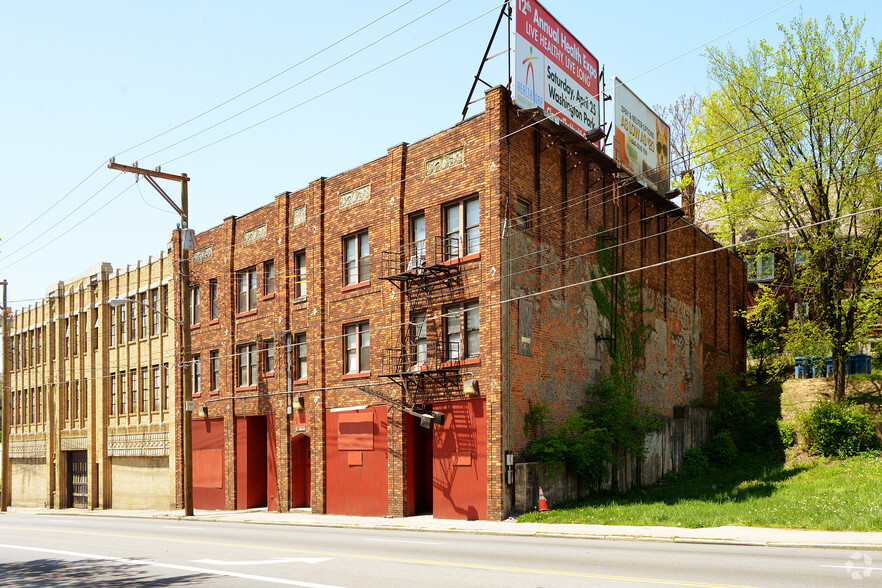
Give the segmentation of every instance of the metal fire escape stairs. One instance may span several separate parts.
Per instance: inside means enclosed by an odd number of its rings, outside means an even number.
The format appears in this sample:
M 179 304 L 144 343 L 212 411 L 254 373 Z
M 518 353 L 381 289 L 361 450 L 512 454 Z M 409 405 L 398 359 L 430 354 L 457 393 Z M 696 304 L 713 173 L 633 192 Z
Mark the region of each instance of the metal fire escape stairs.
M 383 272 L 381 278 L 390 282 L 405 295 L 407 323 L 401 328 L 401 346 L 383 350 L 380 376 L 397 385 L 402 391 L 401 402 L 385 399 L 391 405 L 401 404 L 401 410 L 421 417 L 422 426 L 430 426 L 423 417 L 433 414 L 435 423 L 443 422 L 443 414 L 427 412 L 433 398 L 445 397 L 444 392 L 460 384 L 459 362 L 455 358 L 459 357 L 459 349 L 445 349 L 444 345 L 428 339 L 425 318 L 433 300 L 438 299 L 440 294 L 461 286 L 462 278 L 458 265 L 445 262 L 446 252 L 459 245 L 437 236 L 433 242 L 421 241 L 405 245 L 395 251 L 383 251 Z M 424 316 L 422 324 L 410 322 L 417 316 Z M 376 392 L 367 392 L 376 396 Z

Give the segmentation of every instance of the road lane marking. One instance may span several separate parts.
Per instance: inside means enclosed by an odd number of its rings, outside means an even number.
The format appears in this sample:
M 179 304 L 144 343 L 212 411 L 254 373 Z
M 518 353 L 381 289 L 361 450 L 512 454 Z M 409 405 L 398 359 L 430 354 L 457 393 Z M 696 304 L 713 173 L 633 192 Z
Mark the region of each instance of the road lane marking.
M 4 544 L 0 544 L 0 548 L 12 549 L 77 557 L 85 559 L 106 561 L 136 565 L 223 576 L 256 581 L 309 588 L 342 588 L 337 586 L 270 577 L 219 570 L 141 560 L 137 560 L 94 554 L 44 548 L 30 547 Z
M 241 565 L 261 565 L 285 563 L 308 563 L 313 564 L 320 563 L 331 560 L 333 558 L 274 558 L 276 559 L 265 560 L 235 561 L 208 559 L 203 559 L 191 560 L 195 563 L 214 565 L 236 566 Z
M 443 545 L 443 542 L 430 542 L 426 541 L 404 540 L 381 539 L 367 538 L 363 541 L 383 542 L 398 543 L 412 544 L 435 545 Z
M 428 560 L 390 556 L 314 550 L 283 546 L 265 546 L 208 541 L 195 539 L 143 536 L 113 533 L 105 533 L 73 530 L 0 526 L 4 530 L 27 531 L 61 534 L 133 539 L 134 540 L 163 542 L 270 551 L 306 554 L 422 565 L 431 565 L 490 571 L 499 571 L 540 575 L 623 581 L 638 583 L 684 586 L 696 588 L 756 588 L 749 586 L 724 584 L 685 580 L 674 580 L 625 576 L 535 568 L 523 568 L 519 567 L 438 560 Z

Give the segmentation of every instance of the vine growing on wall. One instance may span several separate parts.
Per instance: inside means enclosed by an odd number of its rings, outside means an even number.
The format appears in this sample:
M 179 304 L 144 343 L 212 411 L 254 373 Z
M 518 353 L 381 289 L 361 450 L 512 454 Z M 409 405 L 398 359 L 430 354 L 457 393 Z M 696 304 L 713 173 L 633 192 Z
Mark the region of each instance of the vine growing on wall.
M 648 432 L 658 427 L 660 422 L 657 414 L 636 399 L 637 373 L 650 331 L 642 317 L 652 309 L 644 307 L 642 299 L 642 285 L 618 275 L 621 266 L 615 239 L 608 231 L 601 231 L 596 244 L 598 272 L 592 272 L 591 291 L 599 314 L 605 321 L 606 327 L 600 338 L 604 343 L 609 359 L 608 366 L 598 372 L 596 382 L 586 388 L 585 405 L 568 417 L 562 425 L 534 438 L 524 452 L 524 459 L 538 461 L 558 471 L 567 469 L 597 489 L 614 475 L 622 458 L 627 452 L 642 459 L 645 455 L 645 437 Z M 530 419 L 535 422 L 537 414 L 546 415 L 548 408 L 531 404 Z M 525 417 L 525 430 L 530 429 L 535 434 L 537 427 Z

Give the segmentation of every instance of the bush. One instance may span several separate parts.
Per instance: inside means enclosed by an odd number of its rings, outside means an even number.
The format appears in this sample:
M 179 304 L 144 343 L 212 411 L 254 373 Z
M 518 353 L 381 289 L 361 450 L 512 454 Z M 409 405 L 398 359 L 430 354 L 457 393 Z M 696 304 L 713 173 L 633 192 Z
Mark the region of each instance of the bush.
M 797 442 L 797 429 L 795 423 L 786 422 L 782 420 L 778 420 L 777 425 L 781 442 L 781 446 L 784 448 L 789 448 L 795 446 Z
M 736 461 L 738 454 L 738 450 L 728 430 L 717 433 L 703 448 L 709 462 L 714 465 L 730 465 Z
M 801 430 L 807 451 L 825 456 L 842 458 L 856 455 L 863 451 L 872 449 L 878 446 L 878 440 L 876 436 L 873 421 L 866 411 L 852 404 L 823 401 L 816 405 L 801 417 Z
M 685 478 L 698 478 L 704 476 L 707 472 L 709 466 L 707 458 L 701 448 L 696 447 L 685 450 L 679 472 L 679 475 Z

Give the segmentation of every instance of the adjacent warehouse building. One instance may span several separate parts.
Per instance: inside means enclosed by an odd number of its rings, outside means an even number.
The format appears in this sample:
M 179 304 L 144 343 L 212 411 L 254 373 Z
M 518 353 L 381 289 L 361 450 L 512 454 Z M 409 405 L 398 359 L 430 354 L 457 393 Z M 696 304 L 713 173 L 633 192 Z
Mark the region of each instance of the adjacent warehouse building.
M 14 313 L 11 318 L 10 497 L 12 506 L 60 508 L 174 508 L 179 489 L 175 473 L 180 456 L 175 377 L 179 330 L 161 313 L 149 311 L 150 306 L 167 314 L 174 281 L 174 265 L 171 250 L 122 270 L 103 263 L 78 276 L 52 285 L 43 301 Z M 139 301 L 116 307 L 109 305 L 112 298 L 129 298 Z

